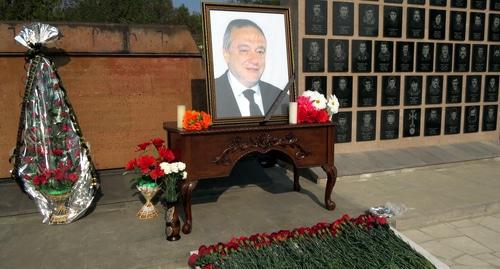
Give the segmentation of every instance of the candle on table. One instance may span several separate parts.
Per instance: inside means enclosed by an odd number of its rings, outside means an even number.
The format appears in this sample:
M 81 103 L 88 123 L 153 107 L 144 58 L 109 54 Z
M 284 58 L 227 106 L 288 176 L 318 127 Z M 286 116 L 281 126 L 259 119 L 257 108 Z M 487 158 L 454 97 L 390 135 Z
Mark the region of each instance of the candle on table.
M 185 105 L 178 105 L 177 108 L 177 128 L 182 129 L 183 127 L 183 120 L 185 112 Z
M 289 123 L 292 124 L 297 124 L 297 102 L 290 102 L 289 105 Z

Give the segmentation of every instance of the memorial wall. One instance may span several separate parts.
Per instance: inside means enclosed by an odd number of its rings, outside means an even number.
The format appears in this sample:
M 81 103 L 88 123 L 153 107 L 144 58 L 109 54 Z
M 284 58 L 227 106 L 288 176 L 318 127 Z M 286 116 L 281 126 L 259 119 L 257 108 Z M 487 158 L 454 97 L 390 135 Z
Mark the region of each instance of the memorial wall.
M 500 0 L 408 0 L 352 1 L 308 0 L 299 2 L 298 48 L 299 89 L 318 91 L 325 94 L 333 92 L 339 99 L 341 110 L 336 116 L 337 125 L 337 152 L 390 148 L 480 140 L 499 140 L 498 121 L 500 58 Z

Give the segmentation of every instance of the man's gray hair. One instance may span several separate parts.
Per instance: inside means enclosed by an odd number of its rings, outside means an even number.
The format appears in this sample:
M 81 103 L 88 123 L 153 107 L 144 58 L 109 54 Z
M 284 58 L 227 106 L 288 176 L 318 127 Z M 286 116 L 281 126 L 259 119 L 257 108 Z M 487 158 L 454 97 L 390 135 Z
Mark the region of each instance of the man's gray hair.
M 265 36 L 262 30 L 257 24 L 250 20 L 244 19 L 236 19 L 231 21 L 228 25 L 224 34 L 223 41 L 223 46 L 224 50 L 229 50 L 229 48 L 231 44 L 231 36 L 232 32 L 235 28 L 252 27 L 258 30 L 264 37 L 265 39 Z

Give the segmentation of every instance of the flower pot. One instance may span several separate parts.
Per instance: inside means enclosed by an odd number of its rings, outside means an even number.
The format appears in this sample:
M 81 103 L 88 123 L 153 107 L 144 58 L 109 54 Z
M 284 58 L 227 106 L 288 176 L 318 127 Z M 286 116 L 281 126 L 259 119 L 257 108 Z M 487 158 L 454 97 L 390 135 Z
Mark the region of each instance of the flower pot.
M 65 224 L 67 223 L 68 215 L 68 211 L 66 206 L 66 202 L 67 202 L 72 192 L 68 192 L 66 193 L 59 194 L 55 195 L 51 194 L 46 194 L 46 198 L 48 199 L 50 206 L 52 209 L 52 213 L 50 217 L 49 223 L 52 224 Z
M 139 186 L 138 184 L 137 188 L 141 194 L 142 194 L 146 201 L 146 202 L 142 207 L 137 214 L 137 217 L 142 220 L 151 219 L 157 216 L 158 216 L 158 212 L 154 206 L 151 202 L 151 200 L 156 194 L 160 189 L 158 186 L 150 187 L 152 186 Z

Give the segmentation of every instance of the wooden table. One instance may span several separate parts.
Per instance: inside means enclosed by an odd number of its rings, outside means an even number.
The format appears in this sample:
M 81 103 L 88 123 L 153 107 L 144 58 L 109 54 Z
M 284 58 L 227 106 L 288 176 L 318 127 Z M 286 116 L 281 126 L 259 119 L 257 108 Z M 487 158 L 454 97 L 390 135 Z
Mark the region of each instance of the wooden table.
M 192 219 L 191 204 L 192 192 L 197 185 L 198 180 L 202 180 L 220 177 L 228 176 L 239 159 L 252 152 L 266 153 L 272 151 L 294 166 L 294 191 L 300 191 L 298 168 L 304 168 L 321 166 L 327 174 L 327 181 L 324 200 L 327 210 L 334 210 L 336 205 L 331 199 L 331 194 L 336 181 L 337 171 L 334 165 L 334 147 L 335 127 L 333 123 L 320 124 L 274 125 L 236 127 L 217 127 L 206 130 L 190 132 L 177 128 L 175 122 L 164 123 L 164 128 L 167 132 L 168 147 L 173 150 L 178 160 L 186 163 L 188 176 L 182 184 L 181 189 L 186 220 L 181 230 L 186 234 L 190 233 L 192 228 Z M 173 228 L 174 233 L 179 233 L 178 220 L 167 225 L 178 226 Z

